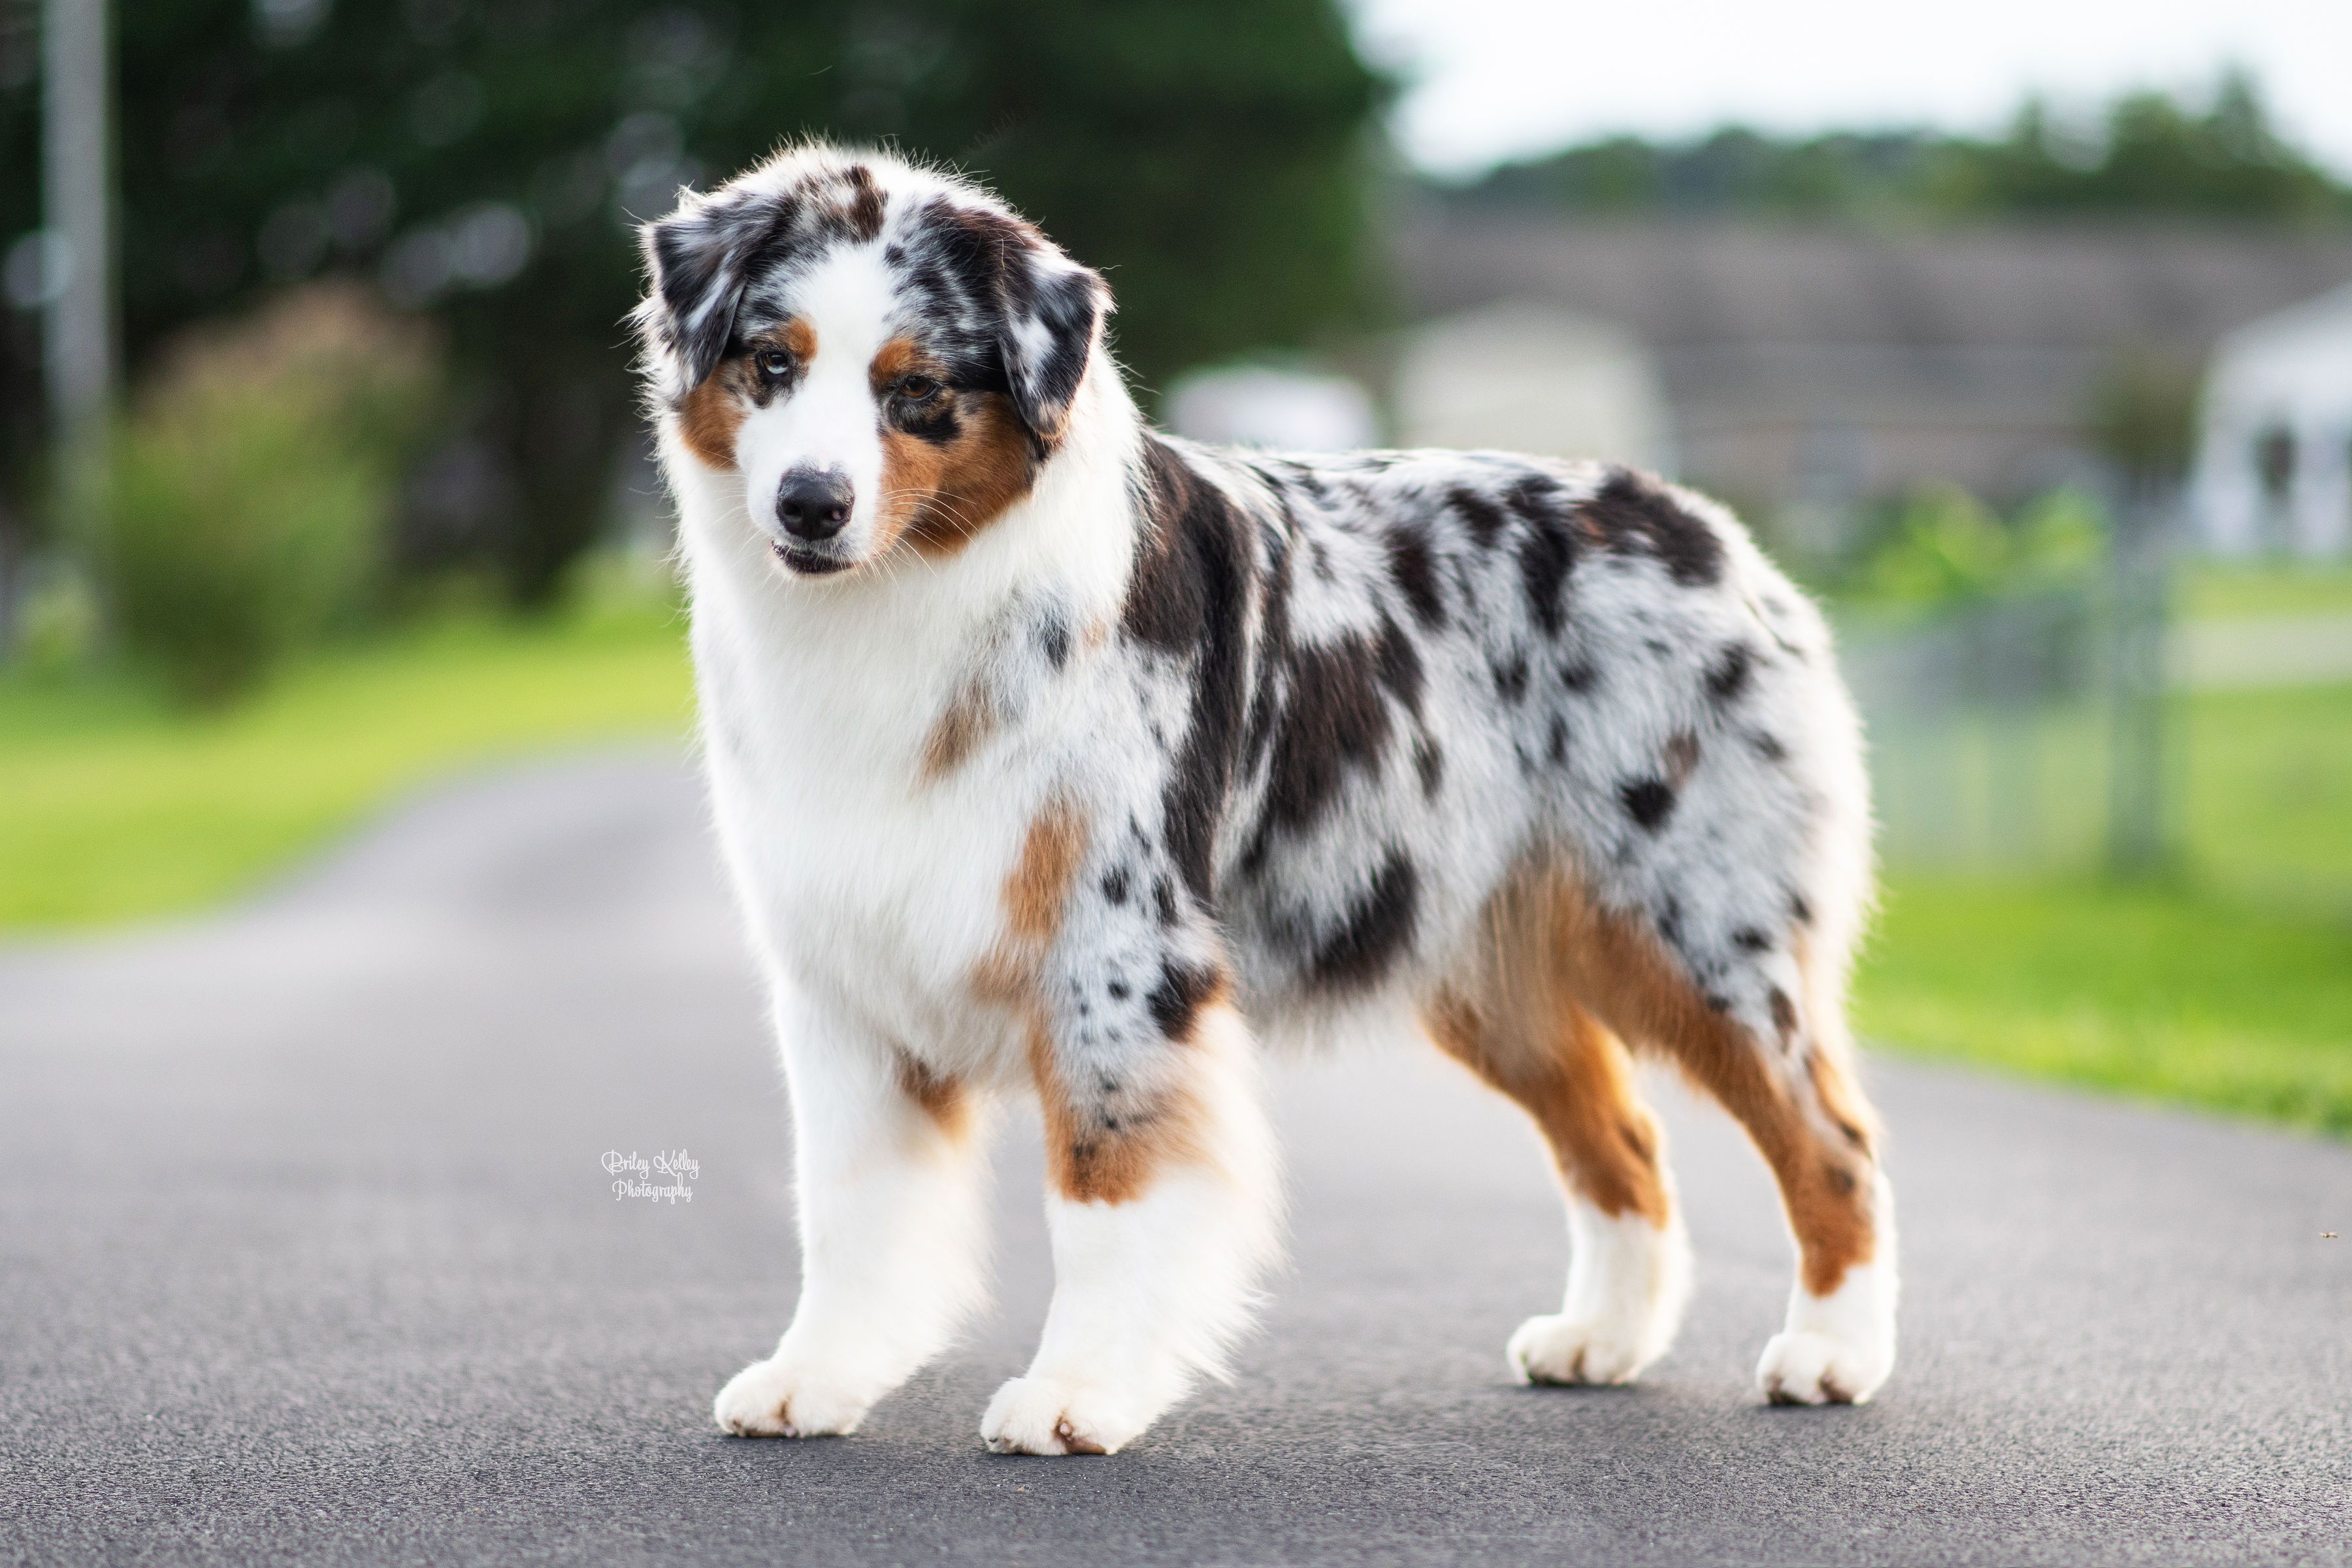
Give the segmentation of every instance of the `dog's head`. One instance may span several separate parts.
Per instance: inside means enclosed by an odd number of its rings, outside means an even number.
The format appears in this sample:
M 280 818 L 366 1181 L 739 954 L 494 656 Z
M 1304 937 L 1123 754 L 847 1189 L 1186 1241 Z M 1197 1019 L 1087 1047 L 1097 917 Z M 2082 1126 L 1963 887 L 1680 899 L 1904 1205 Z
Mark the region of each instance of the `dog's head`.
M 891 157 L 811 146 L 790 151 L 642 229 L 650 289 L 637 314 L 656 405 L 692 459 L 740 479 L 748 516 L 788 573 L 819 576 L 875 561 L 901 543 L 929 552 L 951 551 L 1025 493 L 1062 441 L 1110 304 L 1106 285 L 982 190 Z

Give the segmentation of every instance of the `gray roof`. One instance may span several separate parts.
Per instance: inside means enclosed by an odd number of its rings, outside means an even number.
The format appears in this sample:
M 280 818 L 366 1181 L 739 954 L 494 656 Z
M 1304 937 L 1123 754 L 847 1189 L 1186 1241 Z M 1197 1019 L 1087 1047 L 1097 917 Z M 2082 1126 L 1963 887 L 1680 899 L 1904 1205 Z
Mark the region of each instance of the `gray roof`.
M 2040 481 L 2067 445 L 2101 363 L 2126 344 L 2147 344 L 2201 355 L 2227 331 L 2352 279 L 2352 232 L 2272 233 L 2172 226 L 2024 226 L 1871 230 L 1729 220 L 1574 219 L 1432 203 L 1407 215 L 1394 240 L 1399 280 L 1410 311 L 1423 319 L 1507 299 L 1528 299 L 1622 322 L 1655 353 L 1688 456 L 1699 471 L 1742 467 L 1737 480 L 1766 491 L 1782 489 L 1804 429 L 1905 430 L 1868 464 L 1867 485 L 1899 482 L 1923 464 L 1993 489 Z

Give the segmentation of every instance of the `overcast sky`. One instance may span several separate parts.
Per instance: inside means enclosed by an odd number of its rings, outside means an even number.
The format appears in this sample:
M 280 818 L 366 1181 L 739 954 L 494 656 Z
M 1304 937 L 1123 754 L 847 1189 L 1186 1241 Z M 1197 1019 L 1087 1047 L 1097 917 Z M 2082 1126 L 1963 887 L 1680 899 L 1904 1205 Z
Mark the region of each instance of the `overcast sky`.
M 2352 0 L 1349 0 L 1366 51 L 1410 82 L 1394 129 L 1408 156 L 1432 172 L 1458 174 L 1616 131 L 1679 137 L 1734 120 L 1780 131 L 1927 124 L 1977 132 L 2000 128 L 2026 91 L 2039 89 L 2059 105 L 2094 105 L 2127 87 L 2204 88 L 2230 60 L 2255 72 L 2282 126 L 2338 172 L 2352 176 Z

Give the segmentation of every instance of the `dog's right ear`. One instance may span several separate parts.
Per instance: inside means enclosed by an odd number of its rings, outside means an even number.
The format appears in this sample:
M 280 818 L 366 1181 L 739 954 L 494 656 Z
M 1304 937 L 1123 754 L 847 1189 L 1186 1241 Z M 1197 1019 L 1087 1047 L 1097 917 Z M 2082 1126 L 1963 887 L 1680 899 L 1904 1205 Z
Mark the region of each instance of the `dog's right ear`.
M 698 385 L 717 366 L 728 346 L 753 256 L 775 220 L 762 199 L 740 195 L 687 198 L 673 216 L 641 226 L 641 242 L 652 285 L 642 311 L 646 329 L 674 354 L 685 372 L 684 390 Z

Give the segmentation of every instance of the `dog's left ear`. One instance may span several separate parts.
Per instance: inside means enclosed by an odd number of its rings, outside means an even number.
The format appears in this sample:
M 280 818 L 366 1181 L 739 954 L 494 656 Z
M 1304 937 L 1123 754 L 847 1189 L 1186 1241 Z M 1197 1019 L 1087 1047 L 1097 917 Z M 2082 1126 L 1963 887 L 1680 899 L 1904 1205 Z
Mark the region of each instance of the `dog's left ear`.
M 1020 247 L 1005 258 L 1002 281 L 1003 319 L 999 342 L 1013 407 L 1041 453 L 1052 451 L 1065 434 L 1071 406 L 1112 305 L 1109 289 L 1098 274 L 1075 262 L 1048 243 L 1039 240 Z
M 685 391 L 698 385 L 710 375 L 728 347 L 753 254 L 776 223 L 768 203 L 755 196 L 723 196 L 686 202 L 673 216 L 642 226 L 641 242 L 652 286 L 641 312 L 645 325 L 675 353 L 685 371 Z

